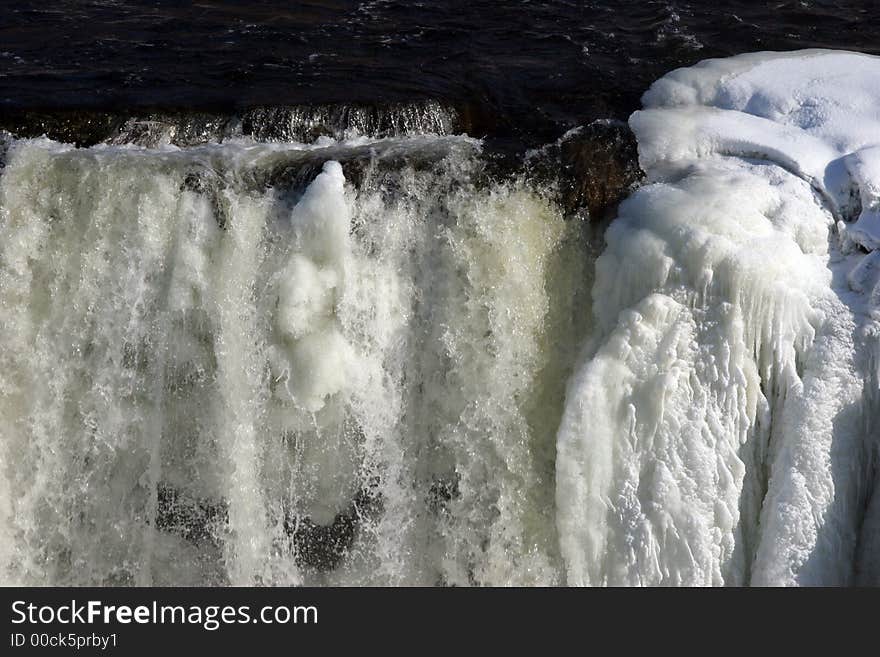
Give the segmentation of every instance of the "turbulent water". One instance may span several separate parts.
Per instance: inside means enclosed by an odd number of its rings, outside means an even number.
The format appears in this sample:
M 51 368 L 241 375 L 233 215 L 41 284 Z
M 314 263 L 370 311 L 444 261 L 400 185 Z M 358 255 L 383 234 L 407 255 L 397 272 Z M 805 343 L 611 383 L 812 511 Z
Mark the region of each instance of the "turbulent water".
M 2 555 L 6 582 L 78 584 L 382 584 L 557 583 L 562 573 L 553 513 L 555 432 L 562 412 L 564 385 L 588 321 L 588 246 L 582 222 L 564 220 L 558 208 L 520 180 L 478 187 L 479 143 L 462 137 L 375 141 L 373 151 L 398 150 L 432 160 L 420 170 L 408 165 L 366 171 L 358 189 L 347 183 L 337 158 L 350 155 L 357 145 L 303 147 L 242 144 L 162 150 L 106 146 L 78 150 L 45 140 L 11 142 L 0 184 L 2 216 L 0 294 L 4 331 L 0 370 L 3 477 Z M 297 170 L 316 157 L 327 162 L 306 188 L 267 179 L 271 172 Z
M 203 1 L 194 8 L 124 0 L 119 2 L 20 3 L 8 13 L 0 62 L 0 389 L 0 585 L 880 585 L 880 352 L 880 59 L 862 54 L 813 50 L 701 60 L 757 48 L 836 45 L 877 52 L 861 3 L 797 2 L 768 8 L 723 1 L 710 11 L 693 3 L 498 3 L 432 7 L 415 13 L 403 2 L 315 3 L 291 13 L 260 2 L 239 8 Z M 79 21 L 102 28 L 50 41 Z

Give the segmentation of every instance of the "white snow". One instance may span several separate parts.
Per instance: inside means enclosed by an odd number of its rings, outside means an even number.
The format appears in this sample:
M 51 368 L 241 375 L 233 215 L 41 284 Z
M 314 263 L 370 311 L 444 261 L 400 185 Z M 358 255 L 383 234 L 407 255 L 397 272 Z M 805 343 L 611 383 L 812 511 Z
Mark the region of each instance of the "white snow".
M 669 74 L 652 85 L 630 122 L 638 139 L 640 161 L 649 182 L 624 203 L 606 235 L 607 249 L 598 260 L 593 296 L 597 332 L 569 386 L 566 410 L 558 436 L 557 521 L 568 581 L 573 584 L 840 584 L 877 578 L 876 566 L 856 555 L 877 553 L 877 530 L 861 532 L 861 526 L 877 527 L 877 519 L 863 518 L 874 470 L 873 417 L 876 413 L 875 331 L 870 312 L 878 262 L 872 252 L 861 261 L 853 244 L 872 250 L 880 241 L 880 158 L 880 58 L 828 50 L 791 53 L 760 53 L 704 62 Z
M 644 111 L 634 113 L 630 123 L 640 139 L 640 161 L 648 174 L 666 164 L 717 155 L 770 160 L 808 181 L 826 196 L 832 210 L 855 219 L 859 194 L 862 208 L 866 211 L 853 234 L 870 249 L 879 237 L 877 222 L 879 152 L 876 147 L 880 138 L 880 68 L 875 57 L 855 53 L 809 50 L 795 53 L 756 53 L 725 59 L 707 60 L 691 68 L 676 70 L 656 82 L 643 96 Z

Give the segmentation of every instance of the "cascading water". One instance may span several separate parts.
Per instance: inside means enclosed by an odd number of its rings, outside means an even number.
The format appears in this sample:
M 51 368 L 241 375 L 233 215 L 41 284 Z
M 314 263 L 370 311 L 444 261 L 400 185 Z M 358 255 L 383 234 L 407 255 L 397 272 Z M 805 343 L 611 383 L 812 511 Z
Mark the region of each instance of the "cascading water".
M 620 206 L 597 259 L 588 224 L 562 211 L 550 191 L 525 176 L 493 176 L 478 140 L 418 132 L 450 132 L 451 116 L 433 107 L 392 120 L 357 112 L 345 119 L 377 130 L 371 138 L 333 129 L 308 145 L 294 143 L 333 113 L 285 114 L 278 131 L 224 129 L 199 146 L 180 138 L 186 127 L 132 123 L 97 146 L 76 148 L 45 139 L 5 140 L 0 190 L 0 565 L 4 584 L 543 584 L 838 584 L 880 582 L 880 497 L 877 485 L 877 266 L 880 132 L 878 59 L 853 54 L 813 51 L 707 61 L 658 80 L 631 121 L 647 181 Z M 535 158 L 571 149 L 565 138 Z
M 8 143 L 0 186 L 0 306 L 4 323 L 0 371 L 3 481 L 2 550 L 4 581 L 31 584 L 482 584 L 560 582 L 561 566 L 553 514 L 555 430 L 562 410 L 564 385 L 589 315 L 586 246 L 581 222 L 565 221 L 556 207 L 524 182 L 477 183 L 483 169 L 479 143 L 463 137 L 424 137 L 298 146 L 242 143 L 161 149 L 115 146 L 76 149 L 43 139 Z M 358 186 L 347 183 L 339 161 L 351 162 Z

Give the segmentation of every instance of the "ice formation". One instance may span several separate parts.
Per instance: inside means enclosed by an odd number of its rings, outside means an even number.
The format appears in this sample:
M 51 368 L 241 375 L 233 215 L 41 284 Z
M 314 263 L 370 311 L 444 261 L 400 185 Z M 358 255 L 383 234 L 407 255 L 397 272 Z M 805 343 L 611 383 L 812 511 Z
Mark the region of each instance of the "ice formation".
M 631 117 L 648 183 L 625 201 L 606 235 L 607 249 L 597 260 L 594 299 L 595 334 L 569 385 L 567 403 L 557 443 L 557 523 L 569 584 L 876 584 L 880 575 L 880 495 L 875 495 L 877 472 L 876 300 L 880 147 L 880 59 L 846 52 L 806 51 L 793 53 L 759 53 L 701 63 L 666 75 L 645 92 L 642 109 Z

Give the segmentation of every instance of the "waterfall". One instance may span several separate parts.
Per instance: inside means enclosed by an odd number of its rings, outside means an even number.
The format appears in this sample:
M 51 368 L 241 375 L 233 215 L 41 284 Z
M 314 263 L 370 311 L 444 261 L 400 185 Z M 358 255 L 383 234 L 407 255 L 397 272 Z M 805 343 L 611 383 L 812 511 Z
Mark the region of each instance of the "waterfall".
M 880 59 L 852 53 L 817 51 L 742 55 L 672 71 L 650 87 L 628 124 L 594 121 L 513 162 L 459 131 L 454 112 L 434 103 L 389 110 L 338 108 L 255 110 L 237 119 L 108 119 L 103 136 L 67 144 L 44 137 L 3 135 L 0 156 L 0 583 L 42 585 L 838 585 L 880 583 L 880 444 L 878 440 L 880 313 Z M 625 154 L 636 147 L 644 178 Z
M 0 392 L 3 474 L 2 550 L 4 582 L 32 584 L 488 584 L 561 582 L 561 565 L 553 513 L 555 433 L 562 412 L 564 384 L 588 324 L 589 247 L 583 222 L 566 220 L 548 196 L 521 179 L 495 180 L 485 175 L 480 143 L 467 137 L 424 137 L 272 144 L 235 140 L 186 148 L 103 145 L 77 149 L 44 139 L 10 141 L 0 182 L 0 310 L 4 324 Z

